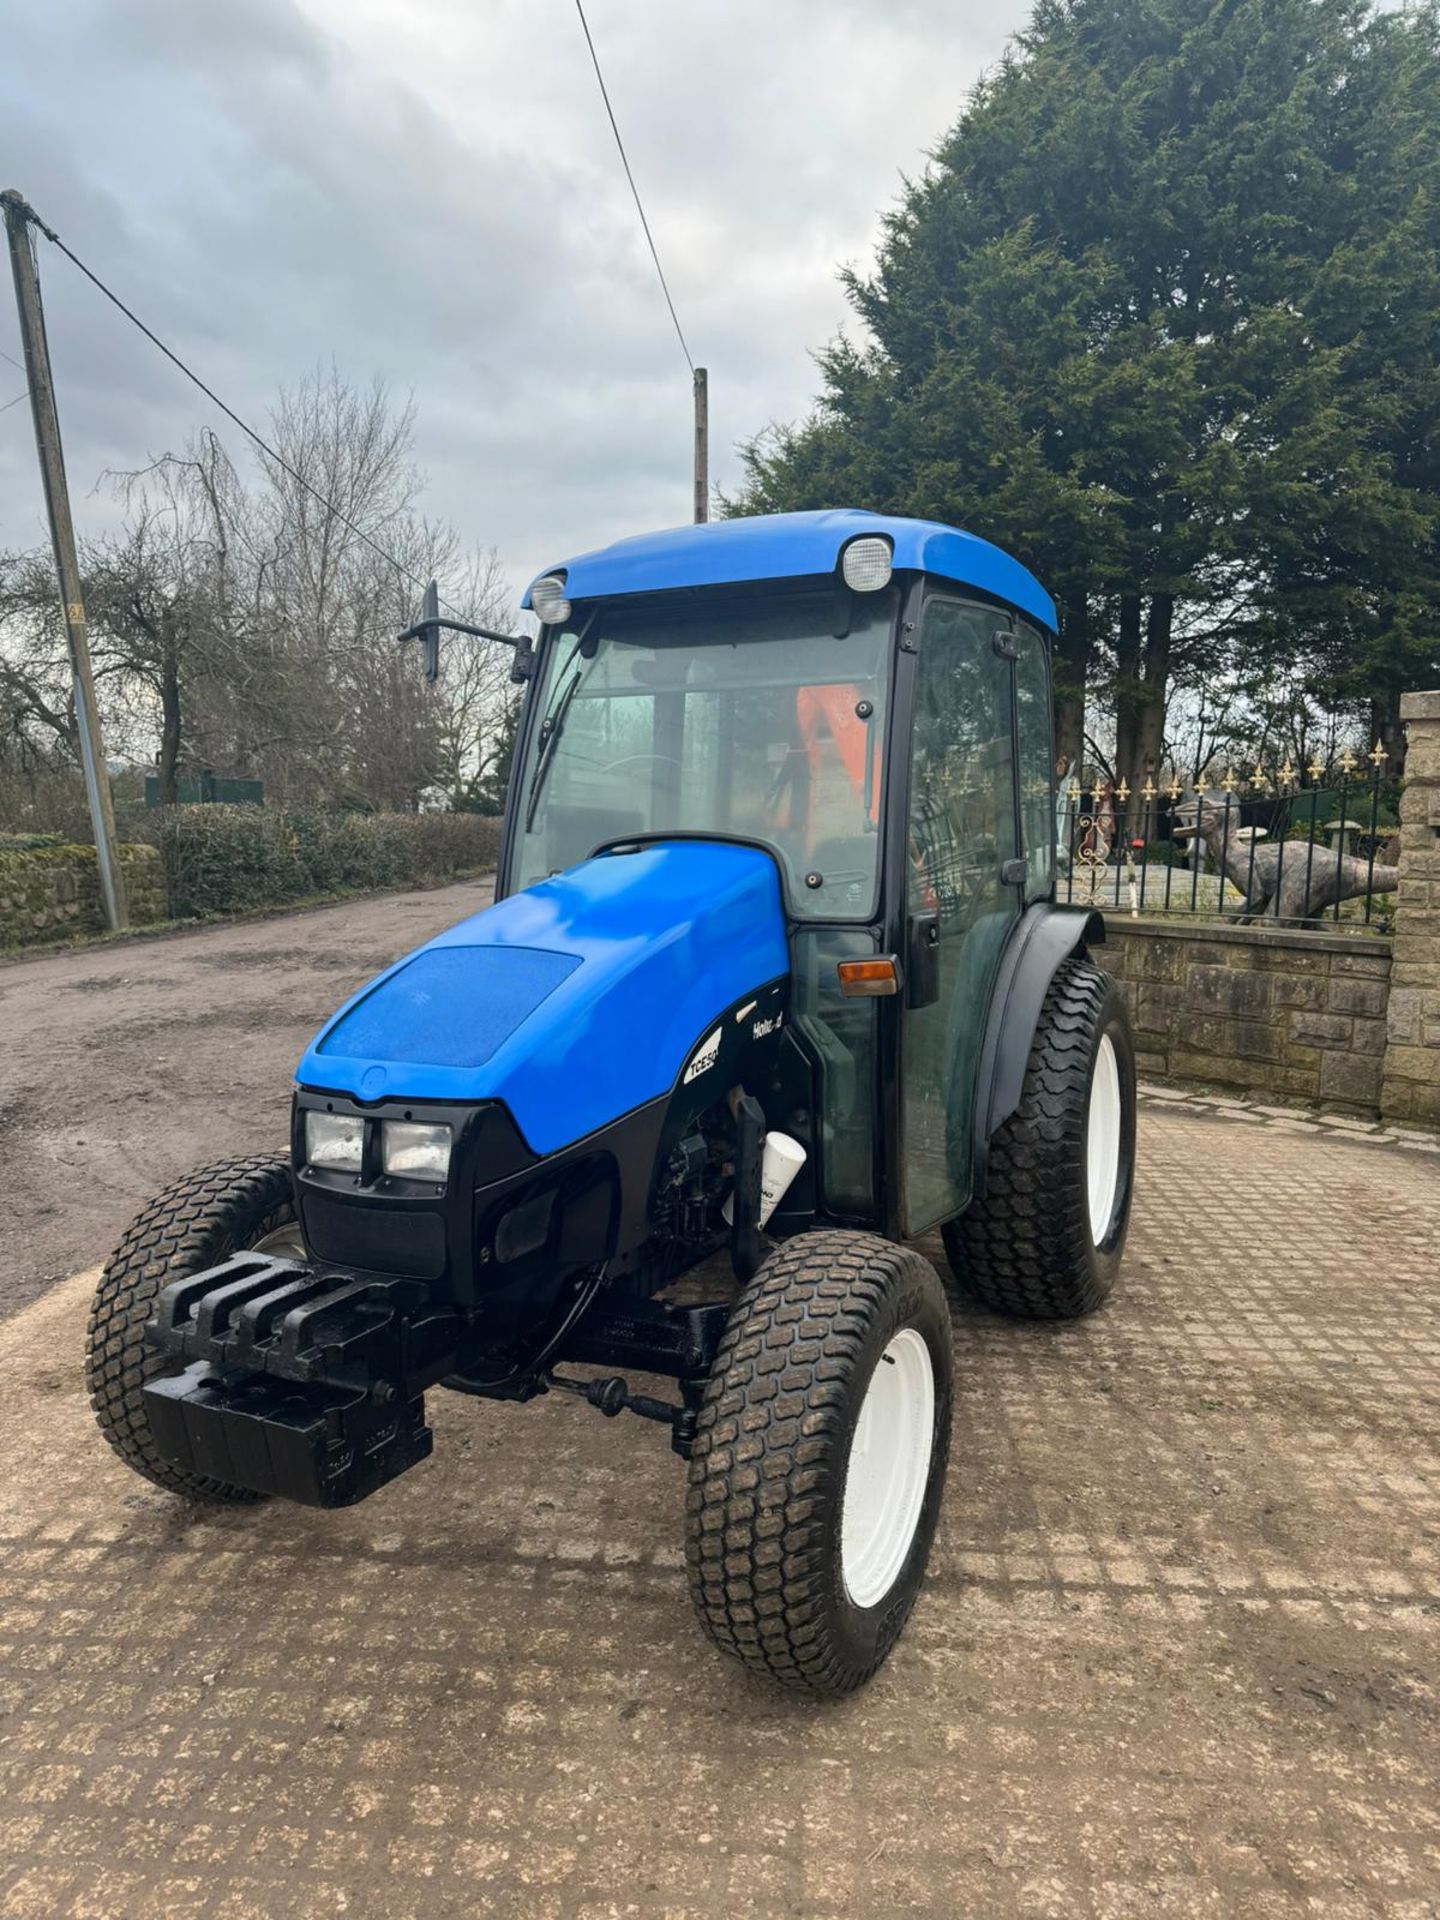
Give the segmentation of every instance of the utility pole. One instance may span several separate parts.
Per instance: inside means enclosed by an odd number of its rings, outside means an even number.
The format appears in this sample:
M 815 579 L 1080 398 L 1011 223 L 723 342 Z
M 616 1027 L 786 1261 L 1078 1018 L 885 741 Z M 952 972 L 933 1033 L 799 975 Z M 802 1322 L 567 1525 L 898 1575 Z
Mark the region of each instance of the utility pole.
M 37 448 L 57 569 L 71 663 L 82 764 L 96 848 L 101 892 L 107 925 L 116 932 L 129 925 L 123 878 L 116 854 L 116 832 L 92 674 L 86 621 L 31 227 L 42 224 L 22 195 L 12 189 L 2 195 Z
M 708 477 L 708 375 L 704 366 L 693 369 L 694 411 L 694 519 L 696 524 L 706 523 L 709 518 Z

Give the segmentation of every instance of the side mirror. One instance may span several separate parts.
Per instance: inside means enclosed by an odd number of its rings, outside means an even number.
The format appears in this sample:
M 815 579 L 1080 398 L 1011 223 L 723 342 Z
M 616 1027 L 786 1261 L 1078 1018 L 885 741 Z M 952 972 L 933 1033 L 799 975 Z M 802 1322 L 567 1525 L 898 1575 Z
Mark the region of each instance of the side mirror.
M 463 622 L 440 617 L 438 586 L 432 579 L 424 594 L 421 619 L 396 637 L 399 644 L 419 640 L 422 648 L 422 666 L 426 679 L 432 682 L 439 676 L 439 640 L 441 629 L 506 645 L 515 649 L 516 656 L 510 674 L 511 681 L 518 684 L 532 678 L 534 669 L 533 643 L 529 635 L 510 635 Z
M 425 591 L 422 603 L 422 613 L 419 632 L 423 672 L 426 679 L 432 683 L 438 678 L 439 666 L 440 616 L 439 609 L 438 583 L 432 579 Z
M 515 644 L 515 657 L 510 671 L 509 678 L 512 684 L 523 684 L 533 678 L 535 669 L 535 657 L 532 637 L 527 634 L 517 637 Z

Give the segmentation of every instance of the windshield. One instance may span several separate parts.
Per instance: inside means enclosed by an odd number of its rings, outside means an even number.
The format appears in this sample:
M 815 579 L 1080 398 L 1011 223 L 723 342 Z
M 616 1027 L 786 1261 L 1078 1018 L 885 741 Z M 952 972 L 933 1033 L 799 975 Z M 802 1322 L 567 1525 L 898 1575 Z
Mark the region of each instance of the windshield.
M 518 833 L 511 882 L 517 889 L 586 860 L 599 844 L 636 834 L 674 830 L 728 834 L 765 842 L 779 855 L 793 912 L 811 919 L 866 919 L 875 911 L 883 745 L 895 596 L 892 591 L 851 597 L 830 592 L 676 610 L 600 609 L 549 635 L 537 696 L 541 715 L 518 773 Z

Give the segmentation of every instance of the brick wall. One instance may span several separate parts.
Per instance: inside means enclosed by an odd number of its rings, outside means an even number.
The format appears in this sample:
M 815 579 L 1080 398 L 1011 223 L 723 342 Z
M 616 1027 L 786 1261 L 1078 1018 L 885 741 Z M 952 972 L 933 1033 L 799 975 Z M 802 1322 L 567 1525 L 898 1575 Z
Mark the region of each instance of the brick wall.
M 38 944 L 105 930 L 96 854 L 93 847 L 66 845 L 18 853 L 0 853 L 0 949 Z M 162 920 L 166 912 L 165 884 L 159 853 L 149 845 L 125 845 L 119 851 L 131 922 L 137 926 Z
M 1284 1103 L 1307 1102 L 1373 1117 L 1379 1112 L 1386 1047 L 1386 1016 L 1392 958 L 1390 940 L 1374 936 L 1287 931 L 1259 926 L 1197 925 L 1132 920 L 1118 916 L 1107 921 L 1108 942 L 1096 956 L 1121 983 L 1132 1016 L 1141 1075 L 1199 1081 L 1255 1094 L 1271 1094 Z

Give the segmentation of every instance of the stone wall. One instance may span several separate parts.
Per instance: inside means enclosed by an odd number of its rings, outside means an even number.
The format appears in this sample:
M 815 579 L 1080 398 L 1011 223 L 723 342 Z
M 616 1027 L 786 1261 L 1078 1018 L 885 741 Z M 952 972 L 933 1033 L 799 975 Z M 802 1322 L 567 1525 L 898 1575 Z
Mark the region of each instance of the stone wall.
M 16 853 L 0 853 L 0 949 L 40 944 L 106 929 L 95 849 L 81 845 L 63 845 Z M 131 922 L 137 926 L 162 920 L 166 913 L 165 883 L 159 852 L 147 845 L 124 845 L 119 851 Z
M 1252 926 L 1146 921 L 1117 916 L 1107 919 L 1107 945 L 1095 955 L 1121 984 L 1132 1016 L 1141 1076 L 1195 1081 L 1375 1117 L 1380 1109 L 1387 1031 L 1386 1014 L 1392 958 L 1390 940 L 1361 934 L 1323 934 Z
M 1440 1128 L 1440 690 L 1412 693 L 1400 703 L 1407 734 L 1405 781 L 1400 804 L 1400 879 L 1392 937 L 1297 931 L 1261 924 L 1245 926 L 1107 917 L 1109 944 L 1100 957 L 1122 985 L 1132 1014 L 1142 1075 L 1200 1082 L 1406 1123 Z
M 1400 874 L 1383 1085 L 1383 1106 L 1388 1119 L 1440 1126 L 1440 690 L 1413 693 L 1401 699 L 1401 717 L 1407 728 L 1406 781 L 1400 804 Z

